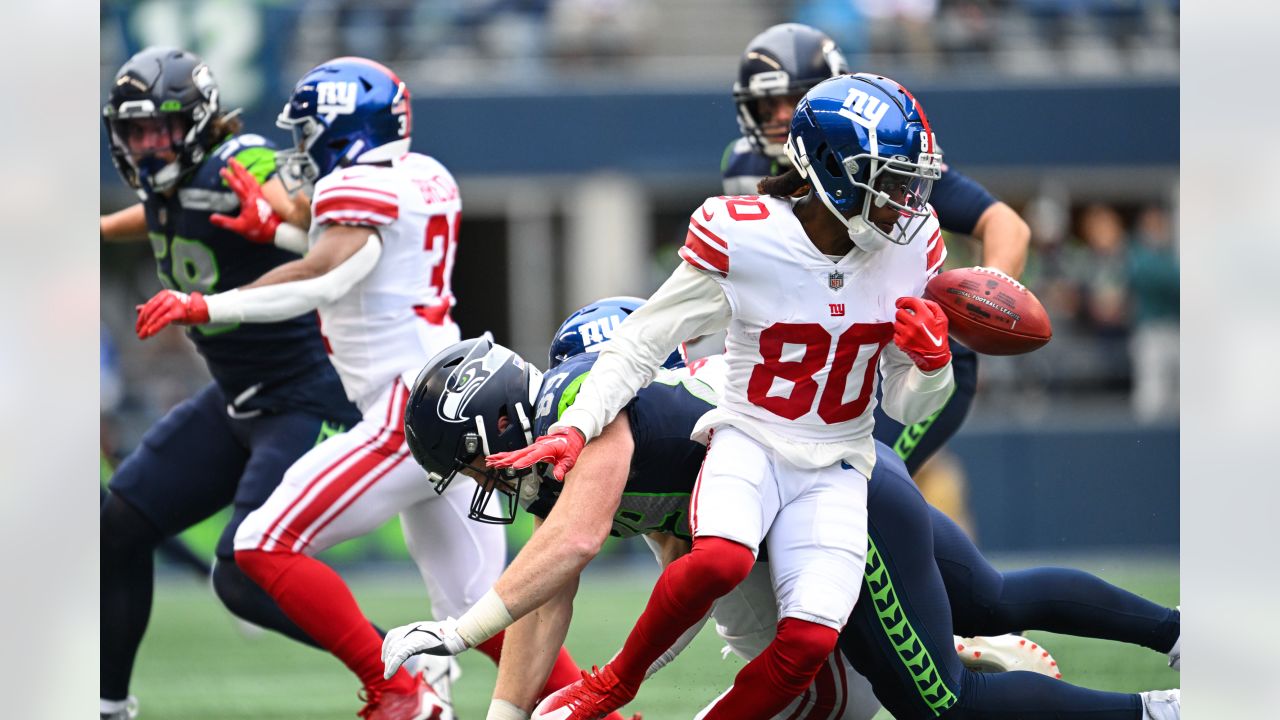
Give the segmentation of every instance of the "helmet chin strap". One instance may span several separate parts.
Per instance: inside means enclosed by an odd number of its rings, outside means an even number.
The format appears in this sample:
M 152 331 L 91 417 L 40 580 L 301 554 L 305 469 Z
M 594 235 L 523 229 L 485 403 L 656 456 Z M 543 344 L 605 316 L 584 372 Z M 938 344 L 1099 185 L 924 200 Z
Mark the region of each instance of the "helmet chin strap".
M 813 185 L 817 195 L 826 208 L 847 228 L 848 236 L 855 246 L 862 251 L 870 253 L 879 251 L 886 247 L 890 241 L 886 236 L 868 222 L 864 217 L 867 203 L 864 202 L 864 213 L 852 218 L 847 218 L 835 208 L 816 173 L 810 172 L 811 164 L 804 146 L 803 138 L 789 138 L 784 148 L 787 156 L 803 177 Z

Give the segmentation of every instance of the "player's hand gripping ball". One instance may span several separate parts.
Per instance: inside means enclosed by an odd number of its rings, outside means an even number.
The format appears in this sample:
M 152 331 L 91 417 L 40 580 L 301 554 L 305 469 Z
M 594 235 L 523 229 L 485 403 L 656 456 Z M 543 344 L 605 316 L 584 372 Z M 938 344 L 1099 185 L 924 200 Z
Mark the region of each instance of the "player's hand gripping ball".
M 937 303 L 949 319 L 949 335 L 976 352 L 989 355 L 1013 355 L 1031 352 L 1048 343 L 1052 336 L 1051 322 L 1045 308 L 1032 292 L 1020 283 L 998 269 L 975 267 L 947 271 L 933 278 L 926 287 L 924 297 Z

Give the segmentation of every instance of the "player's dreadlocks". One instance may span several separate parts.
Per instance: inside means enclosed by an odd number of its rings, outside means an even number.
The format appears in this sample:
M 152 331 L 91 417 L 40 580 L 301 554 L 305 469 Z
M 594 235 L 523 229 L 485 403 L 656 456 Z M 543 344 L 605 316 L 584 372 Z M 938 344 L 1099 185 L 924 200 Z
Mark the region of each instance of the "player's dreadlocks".
M 783 174 L 762 178 L 757 185 L 757 192 L 762 195 L 768 195 L 781 198 L 802 196 L 808 192 L 810 188 L 808 181 L 804 179 L 796 168 L 792 167 Z

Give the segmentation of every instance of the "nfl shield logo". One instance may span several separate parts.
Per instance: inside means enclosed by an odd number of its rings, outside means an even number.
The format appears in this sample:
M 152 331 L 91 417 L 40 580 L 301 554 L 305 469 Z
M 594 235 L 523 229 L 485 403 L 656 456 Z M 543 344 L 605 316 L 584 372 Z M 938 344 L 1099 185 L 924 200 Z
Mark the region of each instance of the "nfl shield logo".
M 844 274 L 839 271 L 832 271 L 828 276 L 828 285 L 830 290 L 835 291 L 842 289 L 844 282 Z

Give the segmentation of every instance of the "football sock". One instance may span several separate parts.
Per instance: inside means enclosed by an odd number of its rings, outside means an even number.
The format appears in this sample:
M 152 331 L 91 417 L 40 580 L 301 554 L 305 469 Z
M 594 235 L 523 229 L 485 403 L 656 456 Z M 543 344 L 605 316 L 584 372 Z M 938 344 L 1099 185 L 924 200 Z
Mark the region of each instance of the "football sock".
M 402 668 L 389 680 L 383 680 L 383 664 L 381 658 L 381 638 L 362 613 L 353 595 L 338 574 L 322 562 L 298 553 L 239 550 L 235 555 L 237 564 L 275 599 L 280 608 L 305 632 L 333 654 L 358 676 L 365 687 L 400 693 L 412 692 L 415 685 L 413 678 Z
M 581 671 L 567 650 L 562 645 L 545 686 L 540 696 L 544 697 L 580 679 Z
M 805 692 L 835 647 L 839 634 L 836 629 L 788 616 L 779 623 L 776 637 L 763 652 L 744 667 L 736 677 L 732 689 L 705 715 L 705 720 L 722 720 L 746 717 L 771 717 L 782 711 L 794 698 Z
M 648 667 L 691 625 L 704 617 L 714 601 L 734 588 L 746 577 L 754 563 L 753 553 L 742 544 L 718 537 L 699 537 L 694 539 L 692 551 L 669 565 L 659 577 L 647 605 L 618 655 L 609 665 L 622 683 L 631 688 L 638 688 Z
M 132 670 L 137 651 L 147 627 L 152 603 L 154 584 L 154 550 L 160 539 L 160 534 L 137 510 L 115 496 L 109 496 L 101 506 L 100 533 L 100 698 L 123 702 L 127 698 Z

